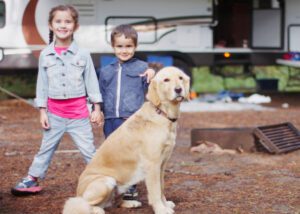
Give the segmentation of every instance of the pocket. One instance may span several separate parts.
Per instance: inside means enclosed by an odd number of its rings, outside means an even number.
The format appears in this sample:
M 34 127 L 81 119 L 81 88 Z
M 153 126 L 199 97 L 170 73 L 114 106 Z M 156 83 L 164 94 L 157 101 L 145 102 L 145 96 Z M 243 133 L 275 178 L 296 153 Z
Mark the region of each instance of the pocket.
M 84 69 L 86 65 L 86 60 L 80 59 L 76 59 L 71 62 L 72 68 L 74 68 L 76 70 L 84 70 Z
M 126 74 L 126 81 L 127 87 L 132 88 L 140 88 L 142 85 L 142 77 L 138 76 L 140 75 Z
M 71 77 L 73 81 L 79 85 L 83 84 L 83 75 L 82 75 L 85 69 L 86 63 L 86 61 L 82 59 L 76 59 L 72 61 L 71 62 L 71 70 L 70 72 L 72 73 Z
M 140 77 L 139 74 L 126 74 L 126 76 L 133 78 L 137 78 Z
M 46 60 L 42 65 L 46 71 L 47 75 L 49 79 L 49 84 L 51 84 L 51 83 L 57 74 L 58 72 L 57 66 L 57 62 L 54 60 L 49 60 L 51 59 L 47 60 Z
M 48 60 L 46 61 L 42 64 L 42 68 L 43 67 L 47 70 L 52 69 L 50 68 L 56 67 L 54 66 L 58 63 L 54 60 Z

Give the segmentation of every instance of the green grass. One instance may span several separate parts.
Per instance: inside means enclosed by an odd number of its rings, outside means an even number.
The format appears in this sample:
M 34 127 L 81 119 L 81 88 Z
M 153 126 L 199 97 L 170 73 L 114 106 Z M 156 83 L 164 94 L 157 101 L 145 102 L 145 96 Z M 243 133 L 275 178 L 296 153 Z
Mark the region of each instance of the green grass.
M 36 76 L 35 74 L 19 74 L 17 75 L 6 75 L 0 76 L 0 86 L 5 89 L 21 97 L 26 98 L 34 98 L 35 96 Z M 0 99 L 6 99 L 11 98 L 11 96 L 1 91 L 0 92 Z

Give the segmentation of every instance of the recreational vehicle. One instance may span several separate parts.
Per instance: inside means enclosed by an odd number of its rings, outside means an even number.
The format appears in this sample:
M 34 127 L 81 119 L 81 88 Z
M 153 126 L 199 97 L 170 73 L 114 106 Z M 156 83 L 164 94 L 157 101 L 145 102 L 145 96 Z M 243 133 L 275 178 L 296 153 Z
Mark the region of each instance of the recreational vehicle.
M 156 61 L 166 64 L 172 64 L 184 68 L 195 66 L 207 65 L 211 66 L 233 64 L 252 65 L 275 64 L 277 59 L 282 57 L 284 53 L 300 50 L 300 17 L 299 13 L 300 5 L 300 0 L 150 0 L 87 0 L 83 1 L 77 0 L 0 0 L 0 71 L 31 69 L 37 69 L 39 52 L 47 45 L 49 32 L 47 20 L 50 8 L 60 4 L 71 4 L 78 9 L 80 16 L 80 27 L 75 35 L 75 39 L 80 46 L 87 49 L 91 52 L 96 67 L 105 65 L 112 55 L 112 49 L 110 45 L 109 37 L 111 30 L 115 25 L 127 23 L 133 25 L 139 33 L 139 44 L 136 55 L 147 61 Z

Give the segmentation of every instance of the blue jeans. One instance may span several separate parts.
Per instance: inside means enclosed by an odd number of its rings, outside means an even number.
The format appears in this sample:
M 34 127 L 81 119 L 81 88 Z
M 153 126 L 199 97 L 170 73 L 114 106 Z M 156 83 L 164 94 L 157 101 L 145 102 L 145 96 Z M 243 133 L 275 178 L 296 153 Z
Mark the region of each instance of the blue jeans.
M 54 153 L 62 139 L 64 133 L 69 133 L 69 134 L 84 158 L 87 163 L 91 160 L 95 152 L 94 139 L 92 128 L 90 123 L 89 118 L 77 119 L 71 119 L 63 118 L 48 112 L 48 117 L 51 128 L 43 131 L 43 137 L 41 146 L 38 152 L 35 156 L 30 168 L 28 174 L 35 177 L 44 178 L 49 166 L 52 159 Z
M 104 126 L 104 132 L 105 138 L 106 138 L 121 125 L 122 125 L 122 123 L 127 119 L 119 118 L 112 118 L 110 119 L 105 119 Z

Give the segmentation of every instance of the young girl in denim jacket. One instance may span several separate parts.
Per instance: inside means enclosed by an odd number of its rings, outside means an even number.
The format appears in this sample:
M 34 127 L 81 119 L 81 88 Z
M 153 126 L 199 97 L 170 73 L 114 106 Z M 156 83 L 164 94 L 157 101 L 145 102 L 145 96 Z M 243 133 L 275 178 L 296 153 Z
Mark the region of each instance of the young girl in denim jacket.
M 39 60 L 39 67 L 36 91 L 36 103 L 40 110 L 40 122 L 43 129 L 43 137 L 41 146 L 32 163 L 27 176 L 20 181 L 12 190 L 12 194 L 17 195 L 23 195 L 37 193 L 41 191 L 37 181 L 40 178 L 44 178 L 53 155 L 65 132 L 69 133 L 78 148 L 83 156 L 86 162 L 90 161 L 95 152 L 94 142 L 92 129 L 90 121 L 99 125 L 102 120 L 99 103 L 102 101 L 96 74 L 90 54 L 86 51 L 79 48 L 73 39 L 73 33 L 78 29 L 78 13 L 71 5 L 61 5 L 53 8 L 50 12 L 48 22 L 50 30 L 50 44 L 41 52 Z M 94 110 L 90 116 L 87 106 L 87 97 L 94 105 Z M 54 36 L 55 40 L 52 42 Z

